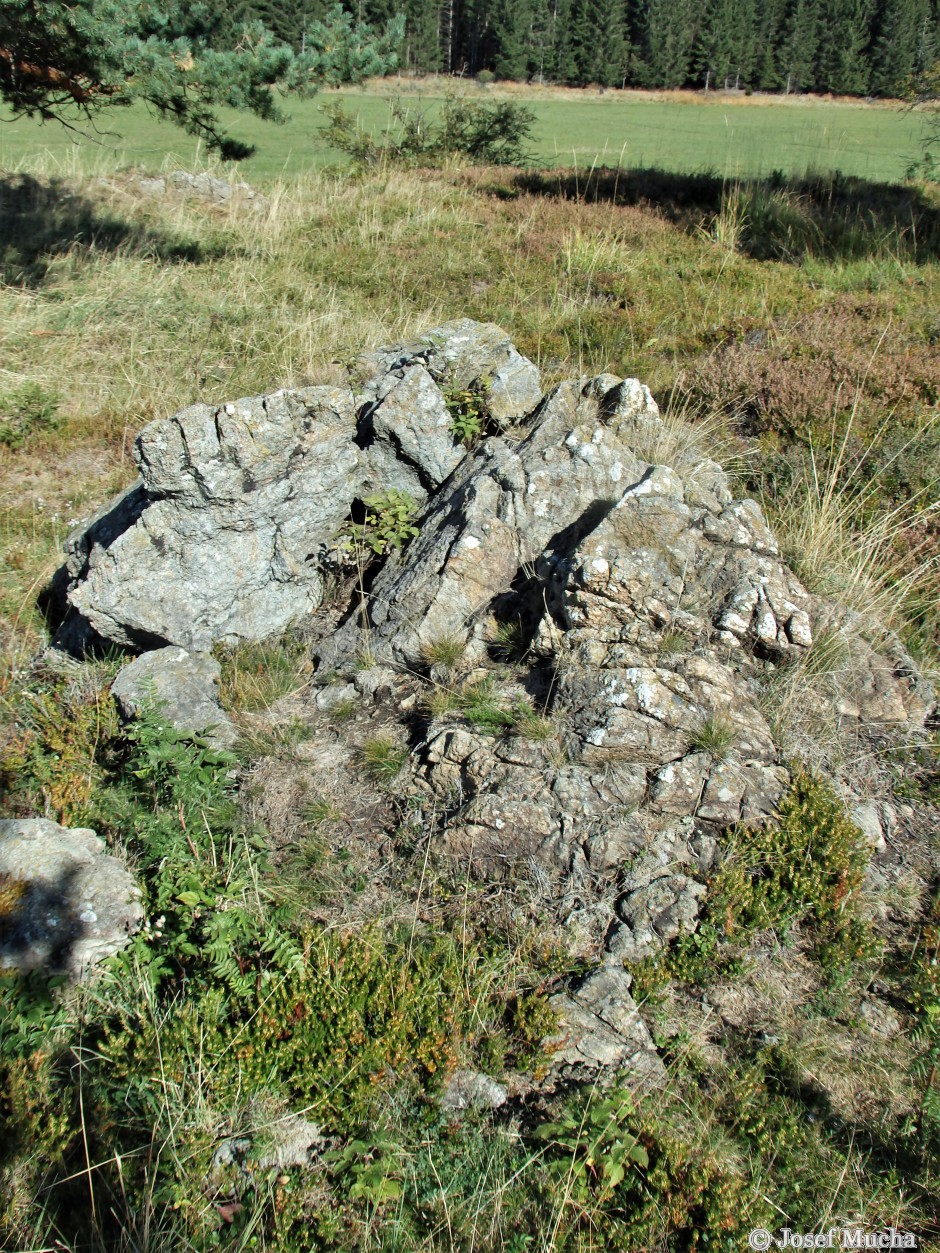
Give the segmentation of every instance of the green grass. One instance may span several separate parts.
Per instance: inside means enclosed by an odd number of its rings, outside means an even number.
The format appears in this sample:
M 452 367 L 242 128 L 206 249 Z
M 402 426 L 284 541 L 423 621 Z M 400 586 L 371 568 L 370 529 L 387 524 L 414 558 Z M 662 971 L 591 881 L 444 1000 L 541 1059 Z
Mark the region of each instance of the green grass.
M 655 166 L 672 171 L 711 171 L 728 178 L 767 175 L 776 170 L 799 175 L 808 169 L 835 170 L 875 180 L 897 180 L 921 151 L 922 118 L 891 106 L 821 101 L 805 98 L 755 103 L 717 98 L 707 102 L 691 96 L 662 100 L 631 93 L 572 91 L 512 95 L 530 103 L 536 115 L 531 152 L 534 166 L 589 168 L 594 163 L 634 167 Z M 195 141 L 136 107 L 102 114 L 94 143 L 77 148 L 70 133 L 51 125 L 24 121 L 0 127 L 0 167 L 16 168 L 40 158 L 68 169 L 133 164 L 156 170 L 166 161 L 189 167 L 198 154 Z M 383 130 L 389 118 L 387 100 L 396 96 L 432 112 L 442 98 L 388 79 L 367 92 L 324 92 L 309 101 L 288 100 L 290 120 L 284 127 L 223 111 L 226 122 L 241 139 L 257 145 L 257 154 L 238 166 L 242 178 L 259 183 L 344 160 L 326 147 L 319 132 L 326 122 L 320 104 L 339 96 L 367 129 Z M 470 87 L 470 97 L 491 99 L 496 93 Z
M 115 168 L 124 159 L 158 166 L 178 133 L 153 127 L 149 151 L 96 149 L 71 159 L 72 177 L 0 180 L 0 391 L 11 436 L 0 441 L 0 637 L 11 655 L 0 671 L 0 813 L 90 824 L 133 857 L 153 920 L 105 986 L 80 1004 L 58 1002 L 34 980 L 0 1002 L 0 1112 L 11 1129 L 0 1154 L 12 1246 L 317 1249 L 574 1249 L 744 1247 L 749 1227 L 785 1221 L 802 1231 L 831 1211 L 936 1236 L 939 1175 L 937 917 L 920 918 L 917 898 L 900 917 L 883 966 L 841 907 L 859 875 L 855 846 L 826 798 L 812 812 L 790 808 L 761 839 L 739 831 L 710 881 L 703 927 L 674 946 L 661 976 L 694 1026 L 687 987 L 761 955 L 744 946 L 773 928 L 781 942 L 741 994 L 757 998 L 745 1028 L 711 1017 L 712 1035 L 660 1037 L 670 1076 L 666 1092 L 620 1110 L 615 1129 L 601 1096 L 574 1093 L 515 1112 L 444 1114 L 434 1095 L 457 1062 L 494 1074 L 541 1064 L 536 1047 L 547 1026 L 544 994 L 571 965 L 541 910 L 494 908 L 493 887 L 439 873 L 431 862 L 427 820 L 407 796 L 404 741 L 381 733 L 357 746 L 382 805 L 344 815 L 309 789 L 296 801 L 297 844 L 276 867 L 253 810 L 239 812 L 228 761 L 174 738 L 156 744 L 162 775 L 123 739 L 108 692 L 113 662 L 73 678 L 26 667 L 45 637 L 37 599 L 71 523 L 134 478 L 130 441 L 143 424 L 199 399 L 212 403 L 306 381 L 343 381 L 357 351 L 463 315 L 499 323 L 541 367 L 544 381 L 605 370 L 640 376 L 676 417 L 654 451 L 667 462 L 694 457 L 681 418 L 705 448 L 748 446 L 739 481 L 763 489 L 768 510 L 824 504 L 826 569 L 859 570 L 857 534 L 875 536 L 877 565 L 897 590 L 916 577 L 921 635 L 928 658 L 938 630 L 926 562 L 940 547 L 928 508 L 940 464 L 937 190 L 831 180 L 744 188 L 654 171 L 604 179 L 489 171 L 383 172 L 353 180 L 309 170 L 267 185 L 267 211 L 144 199 Z M 271 1170 L 251 1155 L 208 1177 L 218 1144 L 244 1136 L 261 1146 L 266 1128 L 302 1108 L 334 1139 L 319 1168 Z M 264 707 L 306 682 L 302 655 L 290 646 L 226 656 L 224 686 L 233 707 Z M 549 738 L 560 733 L 550 720 L 484 686 L 432 690 L 427 704 L 499 734 Z M 862 106 L 636 103 L 649 117 L 864 116 L 894 126 L 895 114 Z M 853 1007 L 882 980 L 917 1032 L 886 1041 L 860 1031 Z M 281 771 L 307 726 L 297 719 L 245 745 L 248 801 L 259 756 Z M 625 100 L 547 94 L 537 105 L 574 132 L 590 110 L 627 107 Z M 849 646 L 822 635 L 793 691 L 852 661 Z M 0 128 L 0 140 L 51 173 L 30 134 L 68 143 L 60 131 Z M 310 909 L 366 909 L 372 927 L 309 929 Z M 522 623 L 508 622 L 492 643 L 496 653 L 520 662 L 529 642 Z M 908 779 L 915 800 L 936 790 L 936 756 L 928 746 Z M 360 863 L 346 828 L 381 849 L 381 874 Z M 694 738 L 717 759 L 728 749 L 723 727 L 705 724 Z M 619 1181 L 589 1163 L 596 1144 L 628 1167 Z M 456 642 L 440 639 L 424 662 L 456 666 Z M 276 173 L 287 150 L 267 147 L 258 159 Z M 898 533 L 870 528 L 878 515 L 904 521 Z M 626 1160 L 638 1136 L 650 1165 Z M 667 166 L 668 150 L 632 154 Z

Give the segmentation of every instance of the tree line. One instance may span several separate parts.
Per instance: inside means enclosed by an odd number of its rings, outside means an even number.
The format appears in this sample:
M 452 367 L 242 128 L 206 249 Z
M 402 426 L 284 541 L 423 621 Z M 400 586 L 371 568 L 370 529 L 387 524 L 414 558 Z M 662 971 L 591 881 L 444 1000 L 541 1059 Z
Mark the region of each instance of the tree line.
M 674 88 L 686 87 L 895 96 L 940 57 L 940 0 L 403 0 L 347 0 L 345 7 L 356 20 L 381 30 L 397 15 L 406 19 L 398 53 L 399 67 L 415 72 L 494 76 L 501 79 L 542 81 L 579 86 Z M 217 0 L 224 22 L 234 25 L 248 18 L 258 19 L 295 49 L 302 50 L 330 0 L 242 0 L 223 5 Z

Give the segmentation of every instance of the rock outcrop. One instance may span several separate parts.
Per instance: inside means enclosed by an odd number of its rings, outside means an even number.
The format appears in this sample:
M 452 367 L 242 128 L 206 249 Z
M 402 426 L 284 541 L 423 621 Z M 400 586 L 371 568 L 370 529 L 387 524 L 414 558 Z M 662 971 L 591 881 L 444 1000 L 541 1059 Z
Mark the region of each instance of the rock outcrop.
M 144 429 L 134 445 L 141 480 L 68 542 L 69 614 L 59 641 L 72 646 L 85 635 L 137 650 L 175 644 L 191 651 L 206 651 L 216 642 L 262 639 L 281 632 L 320 603 L 323 588 L 317 553 L 335 537 L 361 487 L 361 457 L 355 442 L 355 410 L 351 393 L 340 388 L 318 387 L 239 401 L 217 410 L 200 404 Z
M 68 543 L 68 614 L 59 642 L 75 648 L 91 636 L 136 649 L 176 645 L 209 683 L 184 725 L 215 721 L 211 674 L 197 658 L 215 643 L 262 639 L 310 617 L 321 603 L 325 573 L 343 565 L 342 531 L 361 524 L 364 501 L 389 490 L 412 498 L 417 535 L 407 543 L 373 546 L 338 630 L 310 632 L 326 683 L 310 704 L 324 715 L 364 694 L 376 701 L 403 675 L 421 673 L 453 695 L 424 720 L 411 761 L 411 784 L 427 801 L 433 849 L 480 874 L 506 878 L 536 867 L 571 895 L 596 893 L 594 910 L 605 959 L 599 970 L 558 1001 L 570 1029 L 559 1037 L 560 1066 L 627 1065 L 654 1077 L 658 1060 L 631 999 L 623 967 L 694 927 L 721 828 L 770 817 L 790 775 L 768 708 L 778 678 L 804 672 L 817 633 L 843 633 L 853 660 L 833 713 L 859 737 L 901 727 L 916 736 L 933 708 L 934 696 L 897 640 L 867 631 L 844 607 L 813 597 L 788 568 L 757 502 L 735 497 L 729 478 L 693 441 L 670 466 L 662 461 L 669 434 L 646 386 L 609 375 L 567 380 L 542 397 L 537 372 L 497 328 L 463 321 L 363 359 L 358 390 L 320 387 L 246 400 L 215 410 L 201 405 L 144 429 L 136 444 L 141 481 Z M 452 431 L 453 397 L 475 396 L 488 425 L 476 445 L 466 449 Z M 525 662 L 508 671 L 492 665 L 509 638 Z M 461 657 L 449 670 L 433 660 L 444 653 Z M 365 693 L 362 675 L 385 676 Z
M 124 948 L 143 920 L 141 893 L 127 869 L 106 851 L 104 843 L 93 831 L 83 828 L 65 828 L 47 819 L 0 820 L 0 967 L 25 972 L 40 969 L 53 973 L 64 973 L 76 980 L 84 978 L 95 964 Z
M 322 600 L 324 559 L 357 500 L 394 486 L 421 501 L 434 492 L 461 461 L 465 450 L 452 438 L 442 385 L 447 377 L 456 386 L 480 385 L 494 422 L 523 416 L 540 398 L 537 367 L 520 356 L 499 329 L 466 321 L 446 325 L 413 344 L 365 357 L 361 368 L 367 379 L 357 397 L 350 388 L 314 387 L 243 399 L 217 408 L 199 404 L 143 429 L 134 445 L 140 480 L 68 539 L 66 564 L 56 577 L 67 606 L 56 644 L 67 651 L 80 651 L 96 640 L 139 651 L 174 644 L 193 652 L 208 651 L 214 644 L 273 638 L 314 612 Z

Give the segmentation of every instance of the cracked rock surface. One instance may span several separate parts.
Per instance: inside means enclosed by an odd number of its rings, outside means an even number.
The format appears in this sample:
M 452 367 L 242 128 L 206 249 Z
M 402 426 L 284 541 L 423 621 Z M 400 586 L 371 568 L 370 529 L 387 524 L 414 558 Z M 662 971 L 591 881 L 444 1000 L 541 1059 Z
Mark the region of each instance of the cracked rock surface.
M 810 594 L 787 565 L 758 503 L 736 496 L 726 472 L 693 443 L 677 446 L 644 384 L 607 375 L 566 380 L 542 396 L 538 373 L 499 329 L 463 320 L 363 358 L 356 390 L 321 386 L 245 400 L 216 410 L 200 405 L 144 429 L 136 444 L 140 481 L 71 540 L 60 582 L 69 606 L 58 643 L 78 651 L 91 636 L 138 650 L 176 645 L 212 684 L 203 659 L 214 644 L 264 639 L 306 622 L 320 670 L 309 702 L 320 718 L 363 701 L 391 705 L 409 737 L 408 785 L 425 818 L 432 852 L 484 877 L 506 880 L 536 872 L 564 889 L 593 927 L 602 965 L 556 998 L 567 1025 L 556 1042 L 558 1074 L 621 1066 L 653 1079 L 662 1068 L 631 996 L 624 962 L 638 961 L 695 927 L 722 829 L 769 820 L 790 776 L 768 693 L 804 674 L 816 640 L 840 637 L 847 658 L 832 714 L 858 743 L 899 731 L 915 740 L 935 710 L 935 696 L 897 639 L 875 633 L 844 607 Z M 324 581 L 343 565 L 342 529 L 357 522 L 367 497 L 392 490 L 413 498 L 415 537 L 369 555 L 349 604 L 318 628 Z M 450 404 L 455 391 L 479 396 L 488 413 L 484 436 L 468 450 L 454 437 Z M 503 720 L 468 716 L 470 676 Z M 428 660 L 442 644 L 461 659 L 455 670 Z M 454 696 L 427 713 L 428 687 Z M 515 641 L 515 666 L 497 665 L 507 640 Z M 210 701 L 189 722 L 214 716 Z

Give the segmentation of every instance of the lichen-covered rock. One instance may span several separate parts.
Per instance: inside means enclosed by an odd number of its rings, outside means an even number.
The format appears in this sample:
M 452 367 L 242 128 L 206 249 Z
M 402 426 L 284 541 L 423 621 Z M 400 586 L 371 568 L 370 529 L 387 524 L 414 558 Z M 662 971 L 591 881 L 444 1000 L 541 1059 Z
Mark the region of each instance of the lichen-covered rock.
M 476 621 L 487 612 L 495 596 L 507 592 L 523 566 L 546 553 L 566 553 L 615 504 L 628 484 L 638 482 L 648 468 L 620 439 L 619 426 L 637 418 L 636 404 L 654 406 L 645 389 L 634 393 L 608 375 L 596 380 L 574 380 L 554 388 L 535 415 L 531 432 L 515 446 L 493 437 L 468 454 L 420 519 L 418 537 L 385 565 L 370 592 L 369 650 L 396 660 L 414 660 L 425 646 L 444 636 L 470 637 Z M 331 665 L 361 649 L 360 628 L 352 622 L 323 649 L 324 664 Z
M 162 649 L 148 651 L 124 667 L 113 680 L 111 691 L 123 717 L 129 721 L 138 716 L 143 709 L 152 708 L 167 722 L 179 731 L 203 734 L 208 742 L 215 747 L 229 749 L 235 742 L 239 732 L 219 703 L 219 683 L 221 668 L 214 658 L 206 654 L 191 654 L 181 648 L 169 646 Z
M 452 418 L 441 392 L 427 370 L 421 364 L 405 367 L 399 374 L 386 375 L 377 387 L 375 403 L 366 409 L 360 423 L 368 448 L 368 462 L 372 476 L 374 493 L 381 493 L 393 489 L 407 494 L 421 504 L 452 472 L 464 457 L 466 449 L 456 441 L 452 432 Z
M 475 1071 L 459 1070 L 453 1074 L 442 1093 L 440 1103 L 442 1108 L 448 1111 L 459 1111 L 467 1109 L 496 1109 L 505 1104 L 508 1096 L 506 1088 L 488 1076 Z
M 124 948 L 143 920 L 141 893 L 130 874 L 118 859 L 106 852 L 104 843 L 91 829 L 65 828 L 48 819 L 0 820 L 0 967 L 25 972 L 40 969 L 54 973 L 65 973 L 75 980 L 84 978 L 95 964 Z
M 330 387 L 315 387 L 244 400 L 216 409 L 200 404 L 142 430 L 134 446 L 142 480 L 69 541 L 67 567 L 71 616 L 60 635 L 63 645 L 74 647 L 83 627 L 106 641 L 137 649 L 176 644 L 190 651 L 208 651 L 214 643 L 263 639 L 279 633 L 318 607 L 322 597 L 320 550 L 333 542 L 362 486 L 362 458 L 354 441 L 355 415 L 351 391 Z

